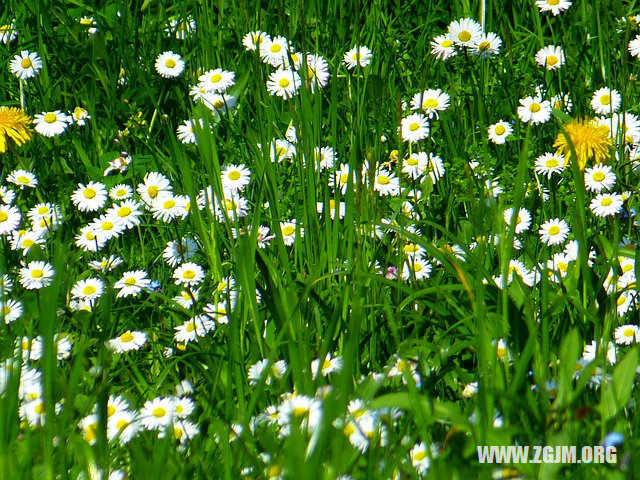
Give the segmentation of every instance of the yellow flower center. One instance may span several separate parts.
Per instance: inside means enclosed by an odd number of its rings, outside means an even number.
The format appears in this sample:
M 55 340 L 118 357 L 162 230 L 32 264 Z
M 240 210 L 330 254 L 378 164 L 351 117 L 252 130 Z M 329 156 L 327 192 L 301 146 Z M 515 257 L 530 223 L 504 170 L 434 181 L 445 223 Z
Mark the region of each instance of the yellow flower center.
M 9 217 L 7 213 L 3 211 L 0 211 L 0 222 L 4 222 L 8 220 Z
M 282 78 L 281 80 L 280 78 L 279 85 L 280 87 L 284 88 L 288 87 L 290 83 L 288 79 L 284 78 Z
M 136 285 L 137 281 L 136 282 L 136 278 L 132 277 L 128 278 L 127 278 L 124 283 L 128 286 L 131 286 Z
M 346 184 L 348 181 L 348 175 L 349 174 L 345 173 L 340 176 L 340 182 L 344 184 Z
M 608 198 L 603 198 L 601 201 L 601 205 L 607 207 L 605 206 L 609 206 L 613 203 L 612 202 L 611 198 L 606 197 Z
M 546 60 L 546 64 L 548 65 L 552 65 L 552 66 L 558 63 L 559 59 L 554 55 L 549 55 Z
M 592 177 L 596 182 L 600 182 L 605 179 L 605 175 L 603 172 L 599 171 L 598 171 L 594 173 Z
M 157 186 L 153 185 L 148 188 L 148 193 L 149 197 L 154 198 L 158 195 L 159 189 Z
M 452 46 L 453 44 L 454 43 L 450 40 L 447 39 L 441 42 L 441 46 L 444 48 L 448 48 Z
M 120 336 L 120 340 L 124 343 L 128 343 L 134 340 L 134 337 L 132 333 L 128 331 L 127 331 Z
M 234 181 L 238 180 L 241 176 L 240 172 L 236 170 L 233 171 L 232 171 L 228 174 L 228 178 L 233 181 Z
M 97 194 L 96 190 L 95 190 L 92 188 L 86 188 L 83 193 L 83 196 L 88 199 L 93 199 Z
M 549 158 L 551 159 L 546 160 L 545 164 L 547 168 L 554 168 L 558 166 L 559 164 L 558 160 L 554 158 Z
M 44 413 L 45 411 L 45 407 L 44 403 L 38 403 L 34 408 L 34 412 L 40 415 Z
M 423 267 L 420 263 L 416 262 L 412 265 L 414 272 L 420 272 L 423 268 Z
M 378 183 L 382 185 L 386 185 L 390 183 L 390 181 L 388 177 L 384 175 L 380 175 L 379 177 L 378 175 Z
M 549 0 L 547 1 L 548 5 L 553 6 L 558 5 L 560 2 L 560 0 Z
M 118 211 L 117 215 L 122 218 L 126 217 L 130 215 L 132 211 L 129 207 L 121 207 Z
M 21 66 L 24 70 L 25 69 L 32 67 L 32 61 L 28 58 L 23 58 L 21 62 Z
M 218 99 L 213 102 L 214 109 L 215 108 L 219 109 L 221 108 L 225 105 L 224 104 L 223 100 L 219 99 Z
M 50 124 L 54 123 L 57 119 L 57 115 L 55 113 L 51 112 L 48 113 L 44 115 L 44 120 L 45 122 Z
M 611 98 L 609 94 L 605 94 L 600 97 L 600 101 L 602 105 L 610 105 L 611 101 Z
M 533 103 L 529 106 L 529 110 L 534 113 L 540 111 L 541 107 L 539 103 Z
M 277 43 L 273 43 L 270 48 L 271 52 L 276 53 L 281 51 L 282 47 L 280 44 Z
M 635 333 L 633 329 L 629 328 L 628 328 L 624 330 L 623 335 L 626 337 L 630 337 L 634 336 Z
M 423 101 L 423 108 L 428 109 L 433 109 L 437 107 L 438 107 L 438 103 L 437 99 L 430 98 Z
M 125 196 L 127 192 L 125 189 L 118 189 L 116 192 L 116 196 L 121 197 Z
M 463 31 L 459 33 L 458 37 L 461 42 L 468 42 L 471 38 L 472 37 L 470 32 L 468 31 Z
M 86 239 L 91 241 L 96 239 L 95 235 L 90 231 L 88 231 L 87 233 L 86 231 L 85 237 Z
M 184 432 L 183 430 L 177 427 L 174 427 L 174 437 L 178 439 L 179 439 L 183 436 Z
M 174 59 L 170 58 L 166 60 L 165 65 L 168 68 L 173 68 L 176 66 L 176 62 Z
M 129 424 L 126 420 L 122 419 L 116 423 L 116 427 L 121 431 L 125 429 Z
M 112 229 L 113 229 L 114 225 L 113 223 L 109 221 L 106 221 L 102 223 L 101 228 L 104 231 L 108 231 Z
M 194 271 L 192 270 L 186 270 L 183 274 L 183 276 L 184 278 L 189 280 L 193 279 L 196 275 Z
M 96 287 L 92 285 L 88 285 L 83 288 L 83 293 L 86 295 L 91 295 L 95 293 L 97 289 L 96 288 Z
M 325 370 L 331 367 L 331 361 L 329 359 L 325 358 L 322 365 L 322 370 Z
M 420 461 L 424 460 L 427 456 L 427 455 L 426 451 L 421 451 L 423 450 L 416 452 L 414 455 L 414 460 L 416 461 Z
M 410 166 L 415 166 L 419 164 L 418 159 L 414 157 L 410 157 L 407 161 L 407 164 Z
M 164 417 L 166 415 L 166 411 L 165 409 L 161 407 L 158 407 L 153 410 L 152 415 L 158 418 Z
M 163 208 L 168 209 L 169 209 L 173 208 L 176 204 L 176 202 L 172 199 L 168 200 L 163 203 Z
M 548 231 L 549 235 L 553 236 L 557 235 L 560 231 L 560 228 L 556 225 L 551 226 Z
M 37 209 L 37 210 L 40 215 L 44 215 L 44 214 L 48 213 L 49 210 L 48 207 L 44 206 L 42 206 Z
M 410 124 L 409 129 L 411 131 L 415 131 L 419 129 L 420 127 L 420 126 L 417 122 L 413 122 L 415 123 Z
M 489 42 L 485 40 L 479 44 L 477 48 L 482 51 L 486 51 L 490 49 L 491 45 L 490 42 Z
M 34 278 L 38 279 L 43 277 L 43 270 L 39 269 L 34 269 L 31 274 L 33 278 Z
M 11 308 L 5 305 L 2 310 L 2 314 L 5 316 L 9 315 L 11 312 Z
M 309 79 L 310 77 L 310 79 L 315 77 L 315 70 L 313 68 L 309 67 L 308 66 L 307 75 Z
M 282 230 L 283 235 L 288 236 L 289 236 L 293 235 L 295 231 L 295 227 L 291 225 L 286 225 Z
M 112 405 L 108 405 L 107 408 L 107 416 L 109 417 L 113 415 L 116 411 L 116 408 Z
M 193 321 L 191 321 L 187 324 L 186 329 L 187 332 L 192 332 L 196 329 L 195 324 Z
M 222 79 L 222 75 L 218 73 L 217 73 L 213 75 L 212 74 L 211 81 L 213 83 L 217 83 L 221 81 Z
M 502 135 L 506 132 L 506 128 L 502 125 L 497 125 L 495 129 L 495 133 L 498 135 Z
M 352 423 L 348 423 L 344 428 L 343 430 L 344 434 L 348 437 L 352 435 L 355 431 L 355 428 Z
M 293 409 L 293 415 L 296 417 L 298 417 L 306 415 L 308 411 L 308 408 L 303 406 L 298 406 Z

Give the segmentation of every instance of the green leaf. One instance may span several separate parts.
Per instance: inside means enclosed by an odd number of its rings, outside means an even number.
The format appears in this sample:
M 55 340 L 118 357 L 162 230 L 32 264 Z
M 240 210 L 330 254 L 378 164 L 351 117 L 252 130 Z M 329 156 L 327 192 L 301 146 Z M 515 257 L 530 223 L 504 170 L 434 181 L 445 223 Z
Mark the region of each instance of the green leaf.
M 605 421 L 615 416 L 627 403 L 631 395 L 633 384 L 638 363 L 638 351 L 634 347 L 614 369 L 612 382 L 603 390 L 600 406 L 600 412 Z

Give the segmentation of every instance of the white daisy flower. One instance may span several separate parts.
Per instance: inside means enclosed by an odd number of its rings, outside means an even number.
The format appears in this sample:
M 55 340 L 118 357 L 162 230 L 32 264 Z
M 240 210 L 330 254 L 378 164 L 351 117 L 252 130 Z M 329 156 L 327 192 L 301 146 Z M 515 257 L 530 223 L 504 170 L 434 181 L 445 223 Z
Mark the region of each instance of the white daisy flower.
M 9 235 L 17 229 L 20 224 L 22 217 L 20 212 L 17 207 L 9 205 L 0 205 L 0 236 L 4 236 Z
M 165 78 L 175 78 L 181 75 L 185 68 L 185 64 L 180 55 L 176 54 L 171 51 L 165 51 L 156 58 L 155 67 L 158 74 Z
M 259 30 L 247 33 L 243 38 L 242 43 L 247 51 L 258 51 L 263 41 L 270 41 L 269 35 L 264 32 Z
M 453 21 L 448 28 L 447 37 L 457 45 L 465 47 L 473 47 L 473 45 L 480 41 L 482 37 L 482 28 L 480 24 L 469 18 L 462 18 L 464 19 Z
M 603 190 L 609 190 L 616 184 L 616 176 L 613 172 L 610 166 L 601 164 L 600 164 L 585 170 L 584 176 L 585 186 L 589 191 L 600 192 Z
M 567 0 L 537 0 L 536 5 L 539 9 L 541 13 L 550 12 L 555 16 L 564 11 L 568 9 L 572 4 L 572 2 Z
M 11 299 L 2 300 L 2 296 L 0 294 L 0 319 L 4 321 L 5 324 L 8 324 L 18 319 L 22 316 L 23 311 L 23 307 L 22 302 Z M 0 380 L 0 391 L 2 391 L 1 384 Z
M 71 200 L 74 205 L 79 211 L 84 212 L 89 211 L 93 212 L 98 210 L 103 207 L 107 200 L 107 191 L 104 184 L 97 182 L 90 181 L 86 186 L 83 184 L 78 184 L 78 188 L 71 196 Z
M 535 56 L 535 60 L 539 65 L 544 67 L 548 70 L 555 70 L 561 67 L 565 62 L 565 56 L 562 48 L 554 45 L 550 45 L 544 47 L 537 52 Z
M 271 40 L 268 36 L 263 38 L 259 48 L 262 61 L 269 64 L 274 67 L 280 67 L 288 56 L 289 52 L 291 49 L 289 41 L 284 36 L 277 36 Z
M 173 277 L 176 285 L 182 285 L 188 287 L 200 285 L 204 279 L 205 273 L 201 266 L 191 262 L 180 265 L 174 272 Z
M 59 110 L 51 112 L 45 112 L 40 114 L 36 114 L 33 121 L 35 130 L 42 135 L 48 137 L 53 137 L 62 134 L 72 122 L 72 118 Z
M 146 402 L 140 412 L 140 421 L 143 427 L 149 430 L 156 430 L 164 429 L 172 423 L 174 415 L 174 406 L 172 398 L 167 398 L 157 397 L 152 400 Z
M 222 185 L 225 190 L 231 193 L 241 192 L 250 182 L 251 171 L 243 164 L 237 165 L 231 165 L 225 166 L 221 173 L 222 181 Z
M 375 173 L 373 189 L 381 195 L 384 196 L 390 195 L 395 196 L 400 193 L 400 183 L 399 179 L 395 174 L 384 169 L 381 168 Z
M 41 261 L 33 261 L 20 269 L 20 284 L 26 289 L 30 290 L 43 288 L 49 286 L 53 281 L 54 271 L 51 264 Z
M 547 122 L 551 115 L 551 106 L 549 100 L 543 100 L 538 97 L 527 97 L 524 99 L 520 99 L 519 102 L 522 105 L 518 107 L 518 115 L 521 121 L 532 124 L 539 124 Z
M 594 198 L 590 204 L 590 208 L 595 215 L 599 217 L 604 217 L 618 214 L 622 209 L 623 204 L 622 195 L 615 193 L 600 193 Z
M 373 56 L 371 50 L 366 46 L 356 46 L 344 54 L 343 61 L 347 67 L 350 71 L 356 67 L 364 68 L 370 64 Z
M 524 208 L 520 208 L 516 217 L 515 226 L 515 233 L 518 234 L 522 233 L 528 230 L 531 224 L 531 215 L 529 211 Z M 507 225 L 511 225 L 512 218 L 513 214 L 513 208 L 507 208 L 504 213 L 504 220 Z
M 208 71 L 198 77 L 199 82 L 198 86 L 207 92 L 214 93 L 224 93 L 235 84 L 235 72 L 224 70 L 219 68 Z
M 422 280 L 429 277 L 432 270 L 432 265 L 428 260 L 414 256 L 406 258 L 404 265 L 403 263 L 402 277 L 405 281 L 414 280 Z
M 455 48 L 453 41 L 446 35 L 441 35 L 436 37 L 430 42 L 431 46 L 431 54 L 444 61 L 454 56 L 458 53 Z
M 481 57 L 485 57 L 499 54 L 500 48 L 502 44 L 501 38 L 497 34 L 490 32 L 485 34 L 483 33 L 481 37 L 477 42 L 472 45 L 471 54 L 477 55 Z
M 551 153 L 547 152 L 536 159 L 535 168 L 536 173 L 544 175 L 549 179 L 551 178 L 553 174 L 561 174 L 565 167 L 565 160 L 563 155 Z
M 449 95 L 439 89 L 429 89 L 413 96 L 411 103 L 411 110 L 422 110 L 429 118 L 438 117 L 438 112 L 446 110 L 448 108 L 450 99 Z
M 180 263 L 187 262 L 198 252 L 198 246 L 194 239 L 188 238 L 181 238 L 183 239 L 168 242 L 163 252 L 163 257 L 169 266 L 174 267 Z
M 287 99 L 292 97 L 298 93 L 298 90 L 301 84 L 301 79 L 298 73 L 292 70 L 277 69 L 279 70 L 271 73 L 267 81 L 267 89 L 270 94 L 278 96 Z
M 36 52 L 23 51 L 18 55 L 14 56 L 10 63 L 10 70 L 17 78 L 25 80 L 36 76 L 42 68 L 42 61 Z
M 615 343 L 619 345 L 629 345 L 633 343 L 637 342 L 640 336 L 640 328 L 635 325 L 623 325 L 616 328 L 614 333 Z
M 429 124 L 426 116 L 420 113 L 414 113 L 402 119 L 401 126 L 401 133 L 404 142 L 416 142 L 425 138 L 429 135 Z
M 123 274 L 120 280 L 119 280 L 114 284 L 114 288 L 118 290 L 117 298 L 121 298 L 131 296 L 138 296 L 142 290 L 148 288 L 151 282 L 146 271 L 140 270 L 128 271 Z
M 551 220 L 544 222 L 539 229 L 539 234 L 542 242 L 548 246 L 561 244 L 565 241 L 570 231 L 569 227 L 565 220 L 556 218 Z
M 147 341 L 147 336 L 144 332 L 136 331 L 126 331 L 117 337 L 108 341 L 108 346 L 117 353 L 123 353 L 134 350 L 139 350 Z
M 155 172 L 150 172 L 145 175 L 142 184 L 139 184 L 137 188 L 137 192 L 145 204 L 150 207 L 154 200 L 160 196 L 172 193 L 172 186 L 168 179 L 162 174 Z
M 280 222 L 280 227 L 284 242 L 285 246 L 292 246 L 296 238 L 296 220 L 286 222 Z M 300 226 L 300 235 L 303 236 L 303 230 Z
M 601 115 L 609 115 L 618 111 L 621 104 L 621 96 L 617 90 L 613 90 L 607 87 L 603 87 L 594 92 L 591 102 L 591 105 L 596 114 Z
M 503 144 L 506 142 L 506 138 L 513 133 L 513 129 L 510 124 L 502 120 L 501 120 L 496 123 L 492 125 L 488 128 L 488 137 L 493 143 L 498 144 Z

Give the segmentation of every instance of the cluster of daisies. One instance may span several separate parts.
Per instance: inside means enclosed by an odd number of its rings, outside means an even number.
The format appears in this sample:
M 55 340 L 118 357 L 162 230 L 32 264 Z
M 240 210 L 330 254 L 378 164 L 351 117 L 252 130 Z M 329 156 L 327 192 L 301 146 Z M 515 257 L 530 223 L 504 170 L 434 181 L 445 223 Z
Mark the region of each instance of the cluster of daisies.
M 319 383 L 316 392 L 313 396 L 289 391 L 281 393 L 289 367 L 284 360 L 274 361 L 260 360 L 248 369 L 248 378 L 250 385 L 266 385 L 269 397 L 278 400 L 268 405 L 259 413 L 251 418 L 246 426 L 236 422 L 230 425 L 230 443 L 249 435 L 254 436 L 254 441 L 245 443 L 260 446 L 265 430 L 273 432 L 279 440 L 287 439 L 294 427 L 310 440 L 322 422 L 325 399 L 333 392 L 331 381 L 342 370 L 343 358 L 329 353 L 323 357 L 314 359 L 310 366 L 313 378 Z M 390 437 L 399 435 L 399 421 L 405 416 L 401 410 L 393 408 L 374 408 L 365 399 L 355 398 L 349 402 L 346 412 L 332 422 L 332 427 L 346 438 L 359 452 L 366 453 L 371 446 L 387 447 L 390 443 Z M 358 384 L 373 389 L 394 387 L 411 382 L 417 388 L 421 387 L 422 378 L 417 361 L 394 355 L 382 371 L 368 374 L 359 379 Z M 421 476 L 428 473 L 432 459 L 439 455 L 440 445 L 434 444 L 429 446 L 424 442 L 417 442 L 407 435 L 400 438 L 405 454 L 401 467 L 395 469 L 393 478 L 399 478 L 401 471 L 413 471 Z M 280 478 L 287 473 L 277 450 L 267 452 L 256 450 L 257 456 L 262 460 L 265 477 L 271 479 Z M 250 478 L 257 473 L 255 465 L 241 469 L 242 478 Z M 352 478 L 348 473 L 337 478 L 348 480 Z

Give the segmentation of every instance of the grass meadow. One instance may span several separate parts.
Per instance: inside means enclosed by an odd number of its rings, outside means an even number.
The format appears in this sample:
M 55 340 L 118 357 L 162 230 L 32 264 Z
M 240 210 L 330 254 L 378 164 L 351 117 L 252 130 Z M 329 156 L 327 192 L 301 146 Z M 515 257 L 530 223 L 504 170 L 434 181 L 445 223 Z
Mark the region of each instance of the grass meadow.
M 634 0 L 362 1 L 65 0 L 6 0 L 0 3 L 0 373 L 0 479 L 221 479 L 374 480 L 498 478 L 635 478 L 640 444 L 637 383 L 640 299 L 637 294 L 639 141 L 640 8 Z M 617 446 L 616 464 L 483 464 L 478 461 L 478 445 Z

